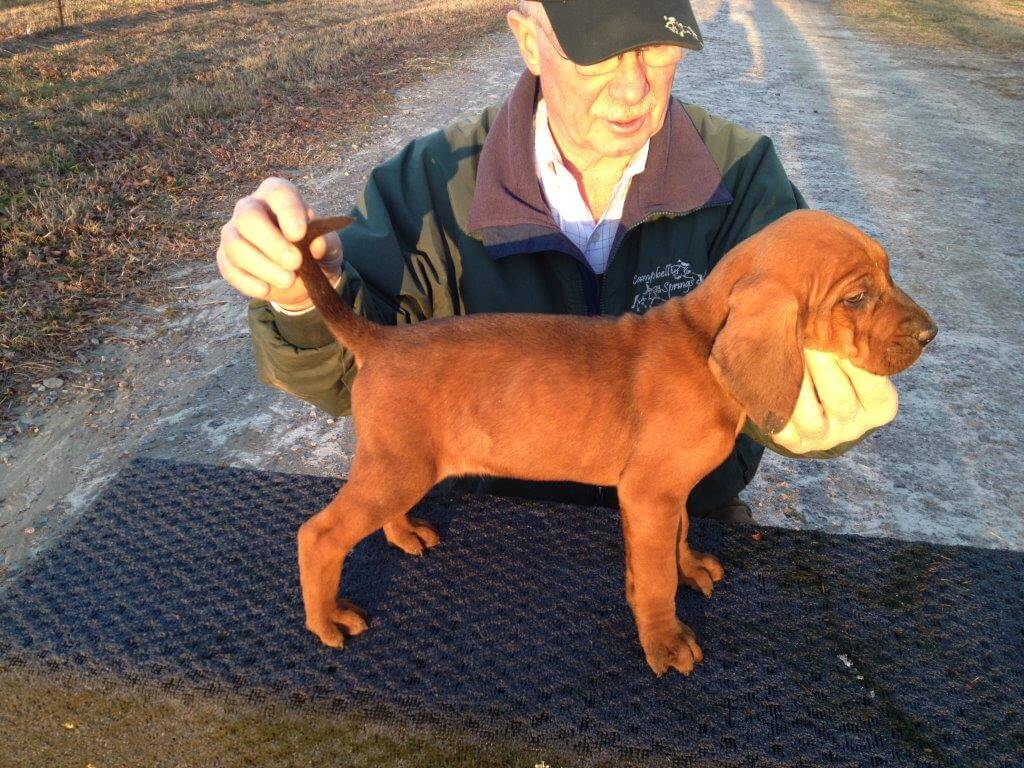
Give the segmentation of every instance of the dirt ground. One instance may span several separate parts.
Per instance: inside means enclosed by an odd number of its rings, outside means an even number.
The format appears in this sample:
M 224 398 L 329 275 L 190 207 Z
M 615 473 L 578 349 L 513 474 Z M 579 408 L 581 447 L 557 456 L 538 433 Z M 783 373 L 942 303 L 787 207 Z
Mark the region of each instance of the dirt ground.
M 950 53 L 888 45 L 852 32 L 820 2 L 792 0 L 705 0 L 694 3 L 707 40 L 706 50 L 683 61 L 676 84 L 676 95 L 774 138 L 786 168 L 811 205 L 851 219 L 881 240 L 890 252 L 896 281 L 934 315 L 941 333 L 917 366 L 896 378 L 902 408 L 895 422 L 837 461 L 797 461 L 769 456 L 746 496 L 764 524 L 1024 550 L 1024 506 L 1015 490 L 1024 473 L 1024 418 L 1017 399 L 1021 381 L 1024 194 L 1011 174 L 1024 164 L 1020 126 L 1024 121 L 1024 71 L 1019 62 L 977 51 Z M 354 448 L 351 425 L 257 382 L 245 318 L 246 303 L 218 277 L 212 253 L 206 265 L 173 270 L 165 276 L 179 298 L 163 308 L 133 308 L 132 320 L 104 336 L 74 387 L 41 390 L 14 434 L 0 436 L 0 570 L 14 571 L 69 529 L 92 498 L 132 455 L 344 477 Z M 378 122 L 331 167 L 284 170 L 321 213 L 343 212 L 353 203 L 366 172 L 409 140 L 505 97 L 522 68 L 509 33 L 490 35 L 456 67 L 401 91 L 393 114 Z M 226 201 L 211 227 L 228 219 L 234 201 Z

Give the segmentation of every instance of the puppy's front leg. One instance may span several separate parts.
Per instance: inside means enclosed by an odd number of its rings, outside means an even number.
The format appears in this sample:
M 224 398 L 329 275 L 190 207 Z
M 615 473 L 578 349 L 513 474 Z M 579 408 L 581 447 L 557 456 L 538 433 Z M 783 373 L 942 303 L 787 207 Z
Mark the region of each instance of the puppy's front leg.
M 659 676 L 672 667 L 687 676 L 702 659 L 702 652 L 691 629 L 677 618 L 675 608 L 675 594 L 678 583 L 677 556 L 677 539 L 680 522 L 679 510 L 685 505 L 686 497 L 630 495 L 620 484 L 620 499 L 626 551 L 626 593 L 636 621 L 640 642 L 650 667 Z

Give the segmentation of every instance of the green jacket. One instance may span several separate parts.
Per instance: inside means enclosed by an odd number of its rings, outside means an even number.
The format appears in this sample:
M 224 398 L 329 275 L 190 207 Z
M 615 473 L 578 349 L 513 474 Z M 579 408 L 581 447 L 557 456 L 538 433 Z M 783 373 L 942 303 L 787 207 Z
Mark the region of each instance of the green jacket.
M 619 315 L 628 311 L 638 312 L 693 289 L 731 247 L 786 213 L 807 204 L 786 176 L 770 140 L 673 99 L 663 127 L 651 140 L 646 169 L 632 180 L 605 275 L 595 275 L 581 252 L 559 231 L 543 198 L 533 161 L 533 111 L 539 95 L 538 80 L 526 71 L 504 104 L 415 140 L 372 172 L 353 215 L 358 221 L 341 233 L 345 272 L 338 291 L 361 314 L 382 324 L 412 323 L 435 317 L 484 312 L 510 312 Z M 249 315 L 259 380 L 300 397 L 336 416 L 351 413 L 350 394 L 356 371 L 352 354 L 334 341 L 316 310 L 296 317 L 276 313 L 266 301 L 253 300 Z M 731 456 L 695 488 L 688 505 L 696 514 L 730 500 L 754 477 L 764 446 L 742 433 Z M 499 478 L 462 478 L 445 481 L 448 490 L 498 493 L 578 503 L 616 505 L 614 489 L 567 483 L 538 483 Z M 508 418 L 530 418 L 526 412 Z

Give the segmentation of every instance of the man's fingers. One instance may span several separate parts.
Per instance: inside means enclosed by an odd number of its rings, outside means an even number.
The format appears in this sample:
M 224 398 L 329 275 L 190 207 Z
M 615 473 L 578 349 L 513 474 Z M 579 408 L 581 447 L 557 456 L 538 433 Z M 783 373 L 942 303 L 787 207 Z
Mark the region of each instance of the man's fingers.
M 775 443 L 795 453 L 800 453 L 803 440 L 792 421 L 786 424 L 782 430 L 770 437 Z
M 265 202 L 276 221 L 280 230 L 290 242 L 299 242 L 306 235 L 307 213 L 308 209 L 295 185 L 285 179 L 277 177 L 270 177 L 262 182 L 253 196 Z
M 301 262 L 300 252 L 285 236 L 271 217 L 269 210 L 264 202 L 251 196 L 240 200 L 231 223 L 242 237 L 264 254 L 288 270 L 296 270 Z
M 255 298 L 265 298 L 269 292 L 268 284 L 239 269 L 228 258 L 222 245 L 217 251 L 217 260 L 218 268 L 223 278 L 238 291 L 244 295 Z
M 839 364 L 850 380 L 857 396 L 865 406 L 887 400 L 891 397 L 892 385 L 888 377 L 877 375 L 855 366 L 850 360 L 839 360 Z
M 840 360 L 839 364 L 849 378 L 868 421 L 872 426 L 879 426 L 888 423 L 894 419 L 898 410 L 898 392 L 888 377 L 876 375 L 857 367 L 847 360 Z
M 874 429 L 887 423 L 895 417 L 898 406 L 898 396 L 895 388 L 887 377 L 874 375 L 830 354 L 811 350 L 805 350 L 806 368 L 795 410 L 789 422 L 771 439 L 779 446 L 797 454 L 830 449 L 839 444 L 857 440 Z
M 857 415 L 860 404 L 852 383 L 834 355 L 809 349 L 805 351 L 807 367 L 819 400 L 824 408 L 827 420 L 852 421 Z
M 327 262 L 332 262 L 340 250 L 338 240 L 336 233 L 328 233 L 317 238 L 310 243 L 310 251 L 315 259 Z
M 277 262 L 272 260 L 241 236 L 226 237 L 222 246 L 229 262 L 239 270 L 283 290 L 288 288 L 294 283 L 295 273 L 283 267 Z
M 803 438 L 814 440 L 823 437 L 828 430 L 828 423 L 817 396 L 809 373 L 805 370 L 800 392 L 790 421 Z
M 331 250 L 326 236 L 321 236 L 310 242 L 310 251 L 312 256 L 318 260 L 324 260 L 325 256 L 328 256 Z M 306 212 L 308 221 L 313 221 L 316 217 L 316 211 L 312 208 L 307 208 Z

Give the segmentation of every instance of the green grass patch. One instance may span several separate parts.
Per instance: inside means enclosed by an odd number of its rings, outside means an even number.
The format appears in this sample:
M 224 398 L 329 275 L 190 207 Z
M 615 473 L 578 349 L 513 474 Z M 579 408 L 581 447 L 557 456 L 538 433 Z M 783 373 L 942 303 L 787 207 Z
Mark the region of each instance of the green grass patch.
M 122 768 L 192 767 L 247 768 L 254 766 L 344 766 L 348 768 L 372 768 L 400 766 L 407 768 L 532 768 L 543 761 L 553 768 L 578 765 L 573 756 L 552 748 L 481 739 L 447 729 L 442 733 L 406 722 L 400 716 L 372 718 L 355 712 L 335 713 L 314 705 L 294 706 L 286 702 L 254 703 L 239 694 L 171 690 L 156 684 L 127 685 L 116 678 L 0 668 L 0 688 L 5 692 L 0 709 L 0 742 L 5 743 L 2 764 L 70 768 L 118 766 Z M 617 763 L 587 762 L 611 767 Z

